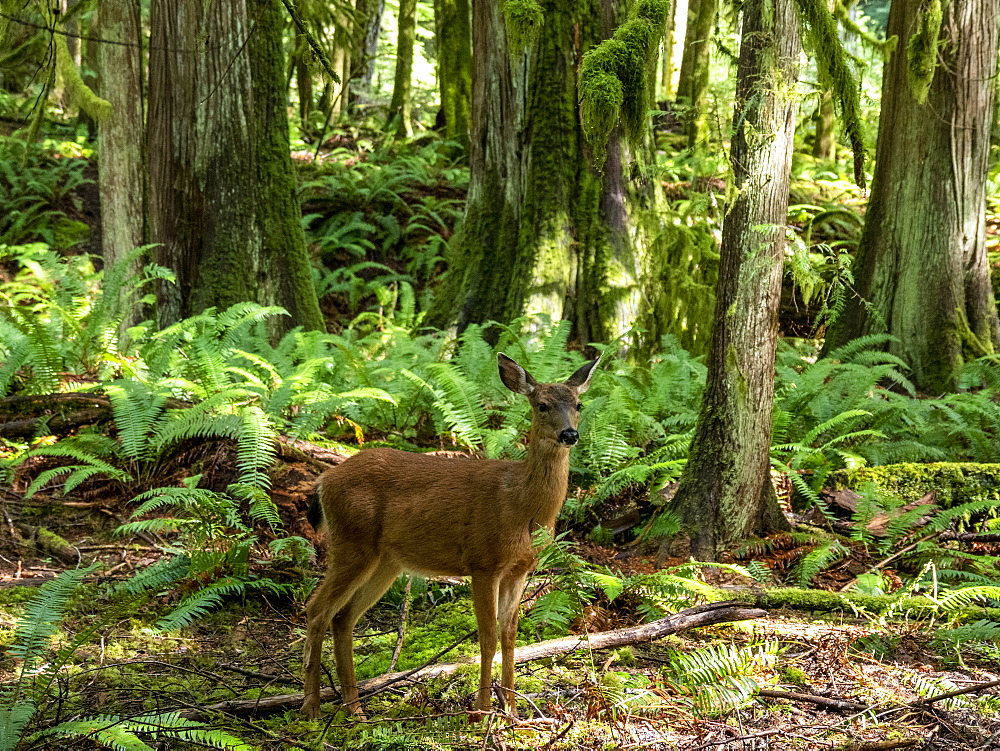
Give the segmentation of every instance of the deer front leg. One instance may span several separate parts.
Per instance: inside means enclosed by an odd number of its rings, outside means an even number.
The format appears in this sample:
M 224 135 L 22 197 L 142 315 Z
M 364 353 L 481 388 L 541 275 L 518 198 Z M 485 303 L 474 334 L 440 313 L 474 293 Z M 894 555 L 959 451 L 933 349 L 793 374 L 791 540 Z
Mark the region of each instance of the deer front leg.
M 506 711 L 513 717 L 517 717 L 516 697 L 513 691 L 514 679 L 514 653 L 520 603 L 527 575 L 523 574 L 509 579 L 502 580 L 499 589 L 499 614 L 501 651 L 502 655 L 501 692 Z
M 477 695 L 476 709 L 481 712 L 489 712 L 491 707 L 492 665 L 496 650 L 498 634 L 497 616 L 499 579 L 494 575 L 474 575 L 472 577 L 472 591 L 480 643 L 481 657 L 480 683 Z
M 323 581 L 307 602 L 307 633 L 304 654 L 304 700 L 300 714 L 309 719 L 316 719 L 320 713 L 320 673 L 324 637 L 333 619 L 349 602 L 358 588 L 366 582 L 374 570 L 376 561 L 370 559 L 368 564 L 355 571 L 349 566 L 339 567 L 332 563 Z

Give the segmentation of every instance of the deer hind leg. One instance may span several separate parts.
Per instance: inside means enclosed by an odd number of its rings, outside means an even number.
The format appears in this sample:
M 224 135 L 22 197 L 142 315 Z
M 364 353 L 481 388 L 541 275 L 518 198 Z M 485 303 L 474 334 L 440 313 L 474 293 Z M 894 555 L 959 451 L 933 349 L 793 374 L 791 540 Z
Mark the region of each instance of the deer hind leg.
M 353 656 L 353 632 L 358 619 L 373 605 L 378 601 L 402 570 L 391 562 L 382 562 L 363 585 L 357 589 L 350 601 L 333 618 L 332 625 L 335 662 L 344 706 L 361 718 L 364 717 L 359 700 Z
M 320 693 L 320 671 L 324 638 L 334 616 L 348 604 L 358 590 L 367 582 L 377 567 L 378 559 L 367 551 L 340 548 L 331 552 L 331 562 L 323 581 L 311 597 L 307 605 L 307 632 L 304 657 L 304 701 L 300 712 L 307 718 L 319 717 Z
M 481 655 L 480 683 L 477 696 L 476 709 L 480 712 L 490 712 L 491 706 L 492 664 L 496 651 L 498 634 L 497 621 L 497 610 L 499 579 L 496 575 L 474 575 L 472 577 L 472 592 L 479 636 Z
M 499 587 L 499 610 L 500 638 L 502 658 L 501 691 L 505 710 L 512 716 L 517 717 L 517 708 L 515 695 L 513 691 L 514 679 L 514 652 L 520 604 L 526 580 L 526 573 L 501 580 Z

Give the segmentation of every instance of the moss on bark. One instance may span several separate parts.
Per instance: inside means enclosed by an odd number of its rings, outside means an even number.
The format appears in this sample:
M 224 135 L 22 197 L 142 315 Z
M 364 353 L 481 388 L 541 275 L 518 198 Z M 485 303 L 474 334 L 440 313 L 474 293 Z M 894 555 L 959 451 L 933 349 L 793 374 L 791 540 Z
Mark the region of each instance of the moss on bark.
M 399 7 L 396 65 L 393 92 L 387 118 L 387 130 L 391 131 L 398 138 L 407 138 L 412 134 L 411 113 L 412 87 L 411 83 L 416 24 L 416 0 L 400 0 Z
M 605 340 L 628 329 L 635 320 L 644 246 L 651 238 L 634 216 L 656 205 L 652 187 L 626 178 L 627 148 L 615 127 L 607 136 L 607 163 L 602 174 L 591 167 L 591 152 L 583 133 L 579 101 L 577 63 L 585 52 L 611 33 L 605 0 L 549 0 L 543 4 L 544 30 L 525 52 L 507 51 L 508 35 L 496 7 L 474 6 L 474 39 L 477 57 L 472 146 L 470 151 L 471 181 L 466 221 L 450 247 L 451 274 L 428 317 L 432 326 L 465 325 L 490 319 L 507 321 L 529 312 L 573 320 L 575 337 L 583 342 Z
M 471 21 L 469 0 L 435 0 L 435 21 L 437 46 L 438 78 L 445 137 L 460 144 L 464 152 L 468 153 L 472 81 L 472 58 Z
M 731 156 L 737 195 L 724 223 L 714 324 L 708 359 L 708 378 L 686 468 L 672 504 L 690 535 L 692 555 L 710 561 L 744 539 L 788 526 L 779 510 L 770 480 L 769 463 L 774 363 L 789 179 L 795 122 L 794 85 L 799 48 L 793 0 L 753 0 L 743 5 L 743 22 Z
M 291 316 L 273 320 L 275 336 L 295 325 L 321 330 L 324 325 L 314 290 L 290 161 L 285 94 L 285 63 L 281 39 L 284 20 L 278 0 L 248 0 L 231 7 L 204 6 L 197 0 L 180 3 L 153 2 L 154 38 L 150 69 L 152 95 L 150 113 L 151 191 L 151 240 L 161 243 L 157 260 L 177 273 L 178 287 L 161 291 L 161 322 L 169 322 L 212 306 L 222 308 L 244 301 L 283 306 Z M 207 34 L 218 42 L 194 63 L 182 51 Z M 251 17 L 258 22 L 243 55 L 237 54 L 246 39 Z M 226 86 L 216 86 L 221 71 L 226 70 Z
M 986 254 L 984 205 L 997 50 L 997 24 L 982 24 L 981 18 L 996 18 L 1000 11 L 998 0 L 974 0 L 946 5 L 942 28 L 941 64 L 933 77 L 925 105 L 919 104 L 909 90 L 909 68 L 907 55 L 893 54 L 885 65 L 875 174 L 865 225 L 853 266 L 854 288 L 843 313 L 828 332 L 827 346 L 830 350 L 862 335 L 887 332 L 896 338 L 887 348 L 908 362 L 916 387 L 932 395 L 956 390 L 963 362 L 1000 347 L 1000 325 L 990 283 Z M 917 28 L 912 22 L 922 0 L 900 0 L 891 6 L 888 31 L 907 48 Z

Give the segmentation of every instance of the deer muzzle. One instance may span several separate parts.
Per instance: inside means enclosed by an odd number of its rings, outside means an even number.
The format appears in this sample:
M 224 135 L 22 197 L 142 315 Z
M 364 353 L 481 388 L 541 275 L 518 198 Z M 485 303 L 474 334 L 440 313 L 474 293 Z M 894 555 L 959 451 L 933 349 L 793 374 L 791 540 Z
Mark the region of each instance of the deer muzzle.
M 579 440 L 579 434 L 577 430 L 573 429 L 564 429 L 559 435 L 558 439 L 560 443 L 569 446 L 575 445 Z

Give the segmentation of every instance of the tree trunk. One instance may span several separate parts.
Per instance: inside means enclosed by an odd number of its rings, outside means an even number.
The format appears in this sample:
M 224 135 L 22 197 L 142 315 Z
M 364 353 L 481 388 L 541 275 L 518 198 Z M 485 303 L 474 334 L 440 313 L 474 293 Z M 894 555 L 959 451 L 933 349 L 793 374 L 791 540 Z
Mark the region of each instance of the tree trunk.
M 549 0 L 541 4 L 545 20 L 536 38 L 528 37 L 519 49 L 509 50 L 507 41 L 522 38 L 508 30 L 496 2 L 473 1 L 473 84 L 470 187 L 465 222 L 453 241 L 449 257 L 451 272 L 429 315 L 430 325 L 445 326 L 457 321 L 459 329 L 490 320 L 507 322 L 527 313 L 572 320 L 577 341 L 602 341 L 626 332 L 636 318 L 644 243 L 650 242 L 644 227 L 632 222 L 631 212 L 649 211 L 658 194 L 651 182 L 625 178 L 626 148 L 616 128 L 610 136 L 603 174 L 595 170 L 581 124 L 577 84 L 582 54 L 614 31 L 616 3 L 611 0 Z
M 310 122 L 313 104 L 313 88 L 312 73 L 309 62 L 312 53 L 304 36 L 300 35 L 295 38 L 293 53 L 293 64 L 296 80 L 296 87 L 299 103 L 299 113 L 301 124 L 301 129 L 304 134 L 312 133 Z
M 472 44 L 469 0 L 435 0 L 435 21 L 438 65 L 437 74 L 445 138 L 459 143 L 467 154 L 469 146 L 469 133 L 472 83 Z
M 375 63 L 382 17 L 385 7 L 385 0 L 359 0 L 356 9 L 360 25 L 359 32 L 356 36 L 356 45 L 352 57 L 353 77 L 351 81 L 351 104 L 366 98 L 370 91 L 375 71 Z
M 142 96 L 140 9 L 138 0 L 102 0 L 96 20 L 95 33 L 101 39 L 116 41 L 123 44 L 96 44 L 100 72 L 101 96 L 111 104 L 111 113 L 100 124 L 98 130 L 98 160 L 101 215 L 102 252 L 106 268 L 126 257 L 135 248 L 145 244 L 145 145 Z M 141 320 L 141 311 L 136 310 L 123 323 L 127 328 Z M 138 273 L 138 261 L 131 272 Z
M 921 0 L 894 0 L 890 11 L 888 34 L 900 37 L 897 49 L 885 66 L 875 174 L 864 231 L 854 264 L 854 291 L 841 318 L 833 324 L 826 344 L 832 348 L 865 334 L 887 332 L 897 338 L 888 348 L 911 366 L 916 387 L 932 395 L 955 390 L 961 366 L 968 360 L 996 351 L 1000 343 L 1000 324 L 990 282 L 986 253 L 984 214 L 985 185 L 997 55 L 998 0 L 956 0 L 946 5 L 938 38 L 926 42 L 939 58 L 925 103 L 918 103 L 908 84 L 908 50 L 921 10 Z
M 688 140 L 688 147 L 704 146 L 708 136 L 709 126 L 707 104 L 711 56 L 711 45 L 716 19 L 718 0 L 689 0 L 684 49 L 679 75 L 677 95 L 677 102 L 689 108 L 685 118 L 685 130 Z
M 830 160 L 834 158 L 835 141 L 834 134 L 835 113 L 832 92 L 824 91 L 821 95 L 817 109 L 813 118 L 815 129 L 814 141 L 811 153 L 815 158 Z
M 796 108 L 793 97 L 799 50 L 798 22 L 794 0 L 747 0 L 744 5 L 731 158 L 738 195 L 724 222 L 716 311 L 708 362 L 708 379 L 686 469 L 673 504 L 691 538 L 692 555 L 703 560 L 713 560 L 723 551 L 752 536 L 787 527 L 770 484 L 769 461 L 777 324 Z
M 289 151 L 282 44 L 283 17 L 278 0 L 246 0 L 225 4 L 204 4 L 197 0 L 154 0 L 151 9 L 150 96 L 149 133 L 151 240 L 161 243 L 156 261 L 176 272 L 177 285 L 160 289 L 159 311 L 162 324 L 214 307 L 225 308 L 243 300 L 284 307 L 291 316 L 273 321 L 275 335 L 298 324 L 314 330 L 324 328 L 311 278 L 309 259 L 302 230 Z
M 662 101 L 670 101 L 673 96 L 673 81 L 675 70 L 675 63 L 674 59 L 676 42 L 678 35 L 678 13 L 680 2 L 673 0 L 665 31 L 661 54 L 661 66 L 659 98 Z
M 397 53 L 394 86 L 387 119 L 387 130 L 391 131 L 398 138 L 405 138 L 412 135 L 411 115 L 411 84 L 416 22 L 416 0 L 400 0 L 399 7 Z

